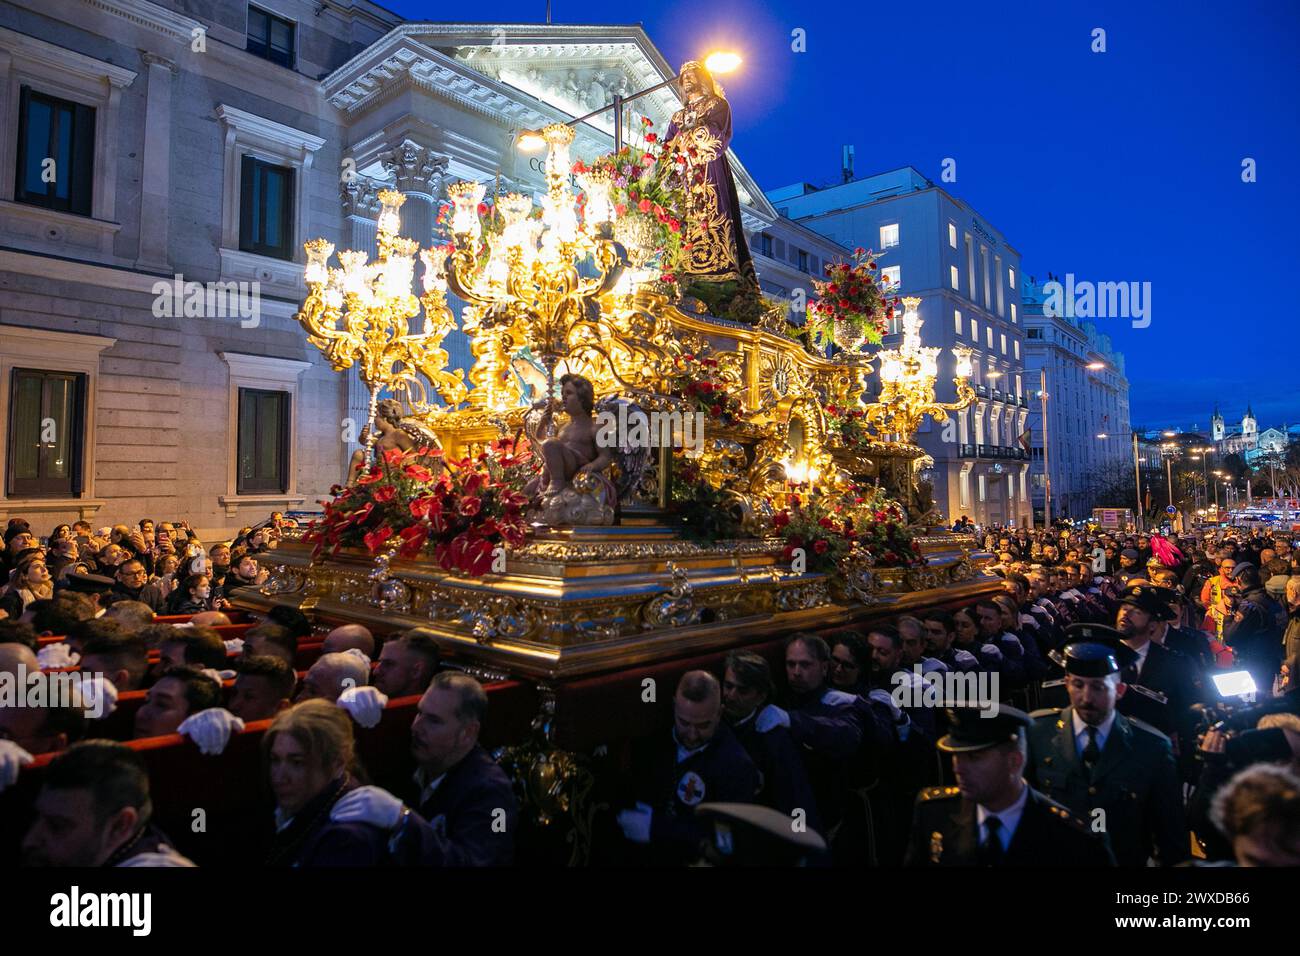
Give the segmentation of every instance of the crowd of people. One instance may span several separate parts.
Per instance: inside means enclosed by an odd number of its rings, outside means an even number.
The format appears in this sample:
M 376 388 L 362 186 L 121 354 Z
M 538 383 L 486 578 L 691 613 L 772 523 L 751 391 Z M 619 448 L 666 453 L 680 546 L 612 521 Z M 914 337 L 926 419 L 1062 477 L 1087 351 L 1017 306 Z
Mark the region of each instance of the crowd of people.
M 1300 641 L 1300 552 L 1285 535 L 1238 531 L 1168 539 L 1158 535 L 992 529 L 982 532 L 1001 589 L 974 600 L 822 633 L 798 632 L 767 653 L 735 649 L 713 670 L 689 670 L 675 684 L 670 726 L 651 727 L 620 754 L 589 755 L 607 813 L 593 826 L 593 860 L 625 864 L 798 863 L 821 865 L 1175 865 L 1193 863 L 1300 864 L 1300 697 L 1295 678 Z M 204 545 L 183 522 L 112 527 L 61 526 L 40 542 L 23 522 L 11 520 L 1 561 L 9 582 L 0 594 L 0 674 L 78 673 L 77 695 L 39 707 L 0 706 L 0 790 L 14 785 L 38 754 L 52 754 L 19 842 L 26 863 L 57 865 L 189 865 L 151 821 L 149 770 L 128 740 L 180 733 L 206 754 L 218 754 L 252 721 L 272 721 L 260 740 L 271 805 L 257 854 L 267 865 L 499 865 L 513 862 L 521 807 L 510 779 L 479 741 L 489 697 L 477 680 L 440 660 L 437 638 L 423 628 L 380 636 L 355 623 L 330 630 L 310 668 L 295 673 L 299 648 L 314 630 L 302 613 L 280 607 L 230 639 L 227 590 L 262 581 L 257 554 L 275 548 L 284 520 L 278 516 L 230 541 Z M 420 698 L 408 740 L 414 778 L 373 781 L 358 758 L 355 727 L 375 727 L 390 699 Z M 113 700 L 128 690 L 147 694 L 129 725 L 110 723 Z M 88 717 L 91 699 L 108 704 Z

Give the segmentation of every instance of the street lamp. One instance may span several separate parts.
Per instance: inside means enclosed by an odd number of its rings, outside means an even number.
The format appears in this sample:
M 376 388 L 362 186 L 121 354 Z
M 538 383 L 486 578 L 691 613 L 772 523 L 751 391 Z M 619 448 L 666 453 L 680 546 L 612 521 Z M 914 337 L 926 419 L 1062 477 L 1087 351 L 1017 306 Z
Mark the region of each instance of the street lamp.
M 624 106 L 634 100 L 664 88 L 678 81 L 682 77 L 680 72 L 671 78 L 627 96 L 614 93 L 612 102 L 579 117 L 566 121 L 563 125 L 574 126 L 612 110 L 614 114 L 614 153 L 620 152 L 623 145 L 622 115 Z M 716 51 L 705 57 L 704 64 L 711 74 L 720 75 L 733 72 L 743 63 L 741 57 L 733 51 Z M 520 131 L 515 140 L 516 148 L 523 152 L 539 152 L 548 144 L 540 130 L 525 129 Z

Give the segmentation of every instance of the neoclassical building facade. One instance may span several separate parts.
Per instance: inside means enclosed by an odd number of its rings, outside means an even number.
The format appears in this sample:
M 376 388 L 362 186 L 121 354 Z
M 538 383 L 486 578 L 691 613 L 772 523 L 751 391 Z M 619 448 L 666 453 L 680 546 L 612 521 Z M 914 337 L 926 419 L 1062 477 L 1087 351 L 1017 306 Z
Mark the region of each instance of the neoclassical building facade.
M 279 510 L 310 509 L 344 473 L 366 417 L 366 395 L 355 376 L 332 372 L 292 318 L 304 295 L 302 242 L 322 236 L 340 248 L 373 252 L 379 189 L 404 192 L 403 233 L 428 244 L 447 183 L 473 178 L 496 190 L 541 191 L 541 159 L 514 148 L 519 131 L 575 117 L 675 74 L 640 27 L 416 23 L 362 0 L 12 0 L 0 6 L 0 417 L 8 444 L 0 518 L 20 514 L 40 529 L 83 517 L 98 525 L 149 518 L 182 518 L 215 536 Z M 848 254 L 839 244 L 781 217 L 732 153 L 745 226 L 768 294 L 795 296 L 827 262 Z M 612 116 L 608 114 L 579 126 L 573 156 L 588 159 L 612 148 Z M 636 100 L 633 112 L 663 129 L 679 101 L 669 88 Z M 453 367 L 472 364 L 463 334 L 447 339 Z

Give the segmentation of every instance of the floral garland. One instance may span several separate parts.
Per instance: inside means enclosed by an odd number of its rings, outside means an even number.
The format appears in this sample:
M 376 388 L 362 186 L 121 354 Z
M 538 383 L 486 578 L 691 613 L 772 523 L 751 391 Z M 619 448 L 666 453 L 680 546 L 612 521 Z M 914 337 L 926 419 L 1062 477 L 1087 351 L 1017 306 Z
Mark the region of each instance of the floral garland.
M 679 370 L 667 379 L 667 393 L 682 400 L 690 407 L 725 425 L 732 425 L 741 420 L 743 413 L 743 408 L 739 400 L 730 393 L 726 384 L 715 378 L 719 366 L 717 360 L 688 353 L 675 358 L 675 365 Z
M 853 550 L 856 536 L 851 520 L 837 511 L 826 496 L 813 496 L 805 500 L 798 495 L 789 495 L 787 499 L 788 507 L 776 513 L 772 520 L 774 531 L 782 537 L 784 544 L 782 559 L 793 562 L 800 550 L 805 554 L 807 570 L 825 573 L 836 573 L 842 560 Z
M 915 546 L 912 533 L 908 529 L 905 514 L 900 504 L 889 497 L 881 487 L 873 487 L 868 495 L 856 494 L 851 505 L 855 517 L 854 524 L 859 545 L 874 558 L 874 566 L 882 568 L 903 567 L 917 567 L 925 564 L 925 559 Z
M 409 560 L 428 552 L 444 570 L 480 576 L 490 571 L 496 546 L 518 547 L 524 543 L 526 530 L 523 511 L 528 499 L 520 489 L 536 470 L 526 441 L 495 440 L 479 456 L 453 461 L 443 459 L 441 450 L 423 447 L 409 451 L 389 449 L 350 488 L 332 487 L 333 500 L 326 504 L 324 517 L 309 524 L 302 540 L 314 544 L 313 560 L 326 553 L 334 557 L 342 547 L 366 547 L 372 555 L 399 540 L 398 555 Z M 441 465 L 436 470 L 424 462 Z
M 841 444 L 851 450 L 862 448 L 870 444 L 871 439 L 866 423 L 866 411 L 861 408 L 845 408 L 829 403 L 825 408 L 825 420 L 828 433 L 839 438 Z
M 812 279 L 818 298 L 808 304 L 808 327 L 814 343 L 822 348 L 832 342 L 844 349 L 858 349 L 865 344 L 879 345 L 894 314 L 894 306 L 901 304 L 899 298 L 890 296 L 883 286 L 883 280 L 877 273 L 876 253 L 859 247 L 854 252 L 852 265 L 843 262 L 825 265 L 826 280 Z
M 843 560 L 855 551 L 866 553 L 877 568 L 914 567 L 924 565 L 924 558 L 916 549 L 906 525 L 901 507 L 877 487 L 869 497 L 859 494 L 840 497 L 817 495 L 805 499 L 798 495 L 787 496 L 788 507 L 773 516 L 773 530 L 783 541 L 782 559 L 791 562 L 802 549 L 809 570 L 838 575 Z
M 673 457 L 671 495 L 675 512 L 681 524 L 684 537 L 696 543 L 708 544 L 740 537 L 742 533 L 742 521 L 729 505 L 723 488 L 715 488 L 705 479 L 697 462 L 678 452 Z

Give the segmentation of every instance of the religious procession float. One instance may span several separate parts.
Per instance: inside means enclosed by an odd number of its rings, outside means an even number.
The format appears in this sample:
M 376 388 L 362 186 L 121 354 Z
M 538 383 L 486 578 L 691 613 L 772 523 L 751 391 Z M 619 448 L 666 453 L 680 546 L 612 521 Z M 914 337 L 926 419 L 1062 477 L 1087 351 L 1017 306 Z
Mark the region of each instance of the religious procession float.
M 561 810 L 588 748 L 644 731 L 643 682 L 646 675 L 668 677 L 739 647 L 772 647 L 790 632 L 848 627 L 911 610 L 968 601 L 997 587 L 971 540 L 945 533 L 920 474 L 929 459 L 911 439 L 926 415 L 939 420 L 972 401 L 970 352 L 954 348 L 957 403 L 935 402 L 940 350 L 922 345 L 917 301 L 891 296 L 869 251 L 829 266 L 805 317 L 762 297 L 744 236 L 727 152 L 731 110 L 704 65 L 688 63 L 679 76 L 684 104 L 661 136 L 645 126 L 631 143 L 594 162 L 572 162 L 573 125 L 552 125 L 529 136 L 545 148 L 545 195 L 489 194 L 489 183 L 454 182 L 440 222 L 443 240 L 429 249 L 399 235 L 401 193 L 381 192 L 377 260 L 362 251 L 340 251 L 322 239 L 306 243 L 308 293 L 297 319 L 337 372 L 356 367 L 370 394 L 370 421 L 349 475 L 318 520 L 264 559 L 271 573 L 261 589 L 238 592 L 238 604 L 260 612 L 283 604 L 306 612 L 319 629 L 356 621 L 384 634 L 419 626 L 435 634 L 448 661 L 490 681 L 515 681 L 532 695 L 510 756 L 539 817 Z M 472 369 L 450 369 L 443 339 L 457 324 L 447 293 L 464 302 L 458 325 L 471 340 Z M 891 318 L 902 328 L 898 346 L 871 353 Z M 880 391 L 867 403 L 868 376 L 877 368 Z

